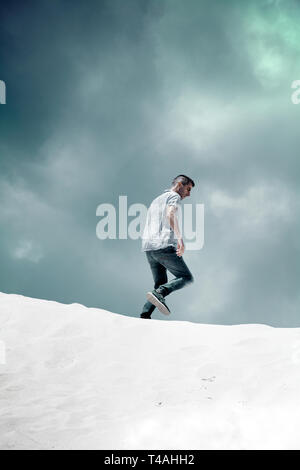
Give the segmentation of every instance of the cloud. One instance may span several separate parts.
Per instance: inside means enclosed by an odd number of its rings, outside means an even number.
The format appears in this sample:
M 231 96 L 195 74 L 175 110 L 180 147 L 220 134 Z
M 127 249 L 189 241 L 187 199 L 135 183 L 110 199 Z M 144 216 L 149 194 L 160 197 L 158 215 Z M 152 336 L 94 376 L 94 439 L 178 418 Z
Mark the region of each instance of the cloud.
M 299 43 L 299 32 L 298 25 L 300 16 L 299 11 L 295 2 L 288 1 L 285 8 L 281 2 L 270 2 L 264 5 L 253 3 L 248 5 L 248 15 L 243 18 L 243 24 L 245 32 L 245 38 L 247 41 L 247 49 L 252 65 L 254 73 L 261 85 L 265 88 L 275 89 L 286 82 L 297 71 L 296 58 L 299 54 L 300 50 Z
M 282 226 L 287 223 L 291 223 L 293 215 L 292 193 L 279 182 L 272 183 L 268 182 L 264 182 L 251 187 L 247 188 L 242 195 L 235 197 L 224 191 L 220 190 L 215 190 L 210 194 L 209 205 L 213 215 L 222 221 L 223 225 L 226 224 L 231 234 L 235 229 L 234 240 L 237 236 L 256 237 L 269 237 L 271 228 L 274 237 L 274 226 L 280 234 Z
M 34 242 L 30 240 L 23 240 L 19 242 L 17 247 L 12 251 L 12 257 L 18 260 L 22 260 L 24 259 L 34 263 L 38 263 L 43 256 L 43 254 L 41 248 L 37 246 L 35 246 Z

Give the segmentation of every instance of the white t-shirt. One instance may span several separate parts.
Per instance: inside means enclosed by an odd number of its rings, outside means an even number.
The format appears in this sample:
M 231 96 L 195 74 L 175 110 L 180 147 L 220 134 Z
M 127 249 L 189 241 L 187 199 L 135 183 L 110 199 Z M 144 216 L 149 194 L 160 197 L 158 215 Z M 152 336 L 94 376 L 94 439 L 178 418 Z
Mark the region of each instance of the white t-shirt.
M 144 229 L 142 237 L 142 251 L 156 250 L 172 246 L 177 247 L 177 240 L 173 231 L 166 217 L 166 206 L 174 206 L 177 208 L 180 201 L 181 201 L 181 197 L 177 192 L 167 189 L 152 202 L 148 210 Z

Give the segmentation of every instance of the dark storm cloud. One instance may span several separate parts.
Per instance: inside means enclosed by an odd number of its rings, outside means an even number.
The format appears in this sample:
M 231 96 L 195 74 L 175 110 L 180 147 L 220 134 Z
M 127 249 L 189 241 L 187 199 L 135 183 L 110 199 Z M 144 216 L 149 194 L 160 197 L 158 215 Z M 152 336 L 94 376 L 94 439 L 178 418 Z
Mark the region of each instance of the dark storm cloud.
M 7 134 L 6 138 L 22 149 L 22 160 L 27 157 L 30 161 L 34 155 L 25 153 L 28 149 L 37 150 L 39 145 L 56 130 L 62 119 L 66 125 L 72 114 L 77 114 L 85 119 L 84 112 L 89 112 L 90 108 L 80 109 L 77 103 L 78 84 L 85 72 L 90 73 L 94 65 L 98 65 L 103 74 L 103 78 L 108 89 L 107 100 L 113 99 L 115 95 L 109 93 L 109 84 L 111 80 L 120 78 L 119 88 L 124 90 L 122 82 L 127 80 L 121 75 L 126 72 L 126 65 L 122 70 L 122 55 L 126 48 L 135 47 L 143 38 L 146 19 L 150 3 L 146 1 L 130 1 L 124 9 L 124 2 L 113 2 L 101 1 L 95 2 L 47 1 L 35 2 L 1 2 L 1 60 L 4 78 L 9 88 L 9 105 L 5 122 L 0 122 Z M 109 110 L 108 103 L 103 101 L 103 114 Z M 103 120 L 103 125 L 109 125 L 109 120 Z M 133 70 L 138 71 L 135 65 L 133 59 Z M 99 120 L 94 125 L 99 125 Z

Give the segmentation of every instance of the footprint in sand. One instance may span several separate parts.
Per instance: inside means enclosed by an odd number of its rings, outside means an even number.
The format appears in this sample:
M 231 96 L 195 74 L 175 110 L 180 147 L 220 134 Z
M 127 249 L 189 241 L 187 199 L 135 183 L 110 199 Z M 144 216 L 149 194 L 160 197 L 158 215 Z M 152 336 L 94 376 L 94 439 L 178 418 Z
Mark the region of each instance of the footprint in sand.
M 202 381 L 214 382 L 216 378 L 216 376 L 212 376 L 212 377 L 205 378 L 201 378 Z

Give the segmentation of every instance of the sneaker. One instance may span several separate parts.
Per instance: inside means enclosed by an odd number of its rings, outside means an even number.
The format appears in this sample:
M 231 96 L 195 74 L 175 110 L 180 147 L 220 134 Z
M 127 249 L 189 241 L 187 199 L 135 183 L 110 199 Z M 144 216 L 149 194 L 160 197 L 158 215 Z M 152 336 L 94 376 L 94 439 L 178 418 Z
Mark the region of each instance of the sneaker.
M 164 297 L 159 293 L 155 290 L 152 291 L 147 293 L 147 298 L 149 302 L 150 302 L 157 307 L 160 311 L 162 313 L 166 315 L 168 315 L 171 313 L 164 300 Z
M 141 313 L 140 316 L 140 318 L 149 319 L 151 319 L 151 315 L 150 315 L 146 313 Z

